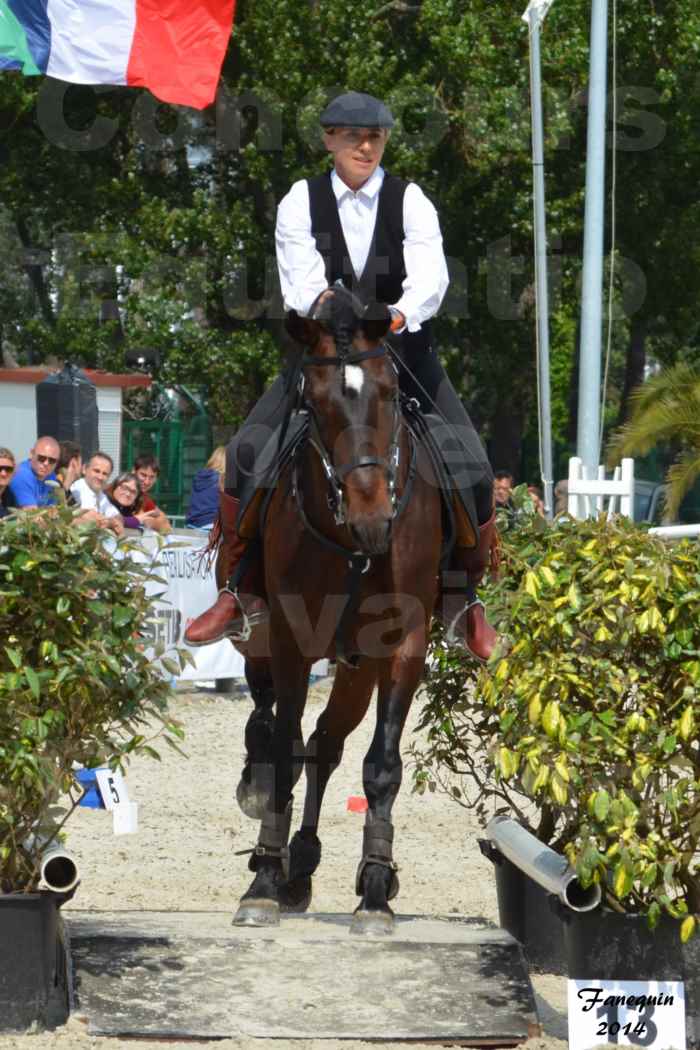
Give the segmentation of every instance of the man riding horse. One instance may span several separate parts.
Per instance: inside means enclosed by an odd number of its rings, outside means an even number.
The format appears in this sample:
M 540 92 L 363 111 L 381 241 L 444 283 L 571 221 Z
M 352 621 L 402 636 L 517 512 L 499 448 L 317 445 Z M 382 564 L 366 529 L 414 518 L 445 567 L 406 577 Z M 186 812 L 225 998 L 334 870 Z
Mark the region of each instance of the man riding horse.
M 449 568 L 443 575 L 438 613 L 447 627 L 449 641 L 464 645 L 477 659 L 488 660 L 497 639 L 475 591 L 488 566 L 495 536 L 492 472 L 482 445 L 433 347 L 430 319 L 437 313 L 449 283 L 437 211 L 418 186 L 386 173 L 380 163 L 394 120 L 386 105 L 370 95 L 351 91 L 336 98 L 321 113 L 324 142 L 335 163 L 332 172 L 295 183 L 279 205 L 276 229 L 276 253 L 285 307 L 304 317 L 333 293 L 332 286 L 339 280 L 365 303 L 375 300 L 388 304 L 392 318 L 390 342 L 398 355 L 400 390 L 418 402 L 422 410 L 442 417 L 451 475 L 462 474 L 467 495 L 455 500 L 457 521 Z M 263 476 L 258 464 L 278 451 L 292 392 L 281 375 L 261 398 L 227 449 L 227 477 L 220 508 L 221 540 L 217 560 L 217 580 L 221 588 L 215 604 L 191 623 L 184 636 L 190 645 L 204 645 L 243 633 L 265 618 L 263 569 L 255 557 L 241 576 L 239 564 L 248 551 L 250 531 L 242 527 L 240 499 L 244 481 L 253 473 Z

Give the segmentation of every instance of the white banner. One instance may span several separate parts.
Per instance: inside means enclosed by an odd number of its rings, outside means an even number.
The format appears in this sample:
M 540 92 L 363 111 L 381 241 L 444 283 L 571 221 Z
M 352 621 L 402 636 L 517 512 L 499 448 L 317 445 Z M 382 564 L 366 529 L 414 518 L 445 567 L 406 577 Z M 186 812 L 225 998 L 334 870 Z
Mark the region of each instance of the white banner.
M 189 647 L 184 640 L 184 633 L 189 622 L 210 607 L 216 599 L 218 591 L 214 575 L 214 566 L 203 554 L 208 538 L 208 534 L 185 530 L 169 534 L 166 544 L 159 553 L 156 538 L 144 534 L 138 541 L 147 556 L 153 559 L 153 571 L 162 576 L 164 587 L 160 588 L 155 582 L 148 587 L 153 594 L 162 591 L 163 600 L 157 603 L 158 617 L 155 626 L 155 640 L 163 642 L 167 649 L 183 648 L 192 654 L 196 666 L 186 666 L 179 676 L 180 681 L 211 680 L 222 678 L 240 678 L 244 676 L 244 659 L 228 640 L 197 648 Z

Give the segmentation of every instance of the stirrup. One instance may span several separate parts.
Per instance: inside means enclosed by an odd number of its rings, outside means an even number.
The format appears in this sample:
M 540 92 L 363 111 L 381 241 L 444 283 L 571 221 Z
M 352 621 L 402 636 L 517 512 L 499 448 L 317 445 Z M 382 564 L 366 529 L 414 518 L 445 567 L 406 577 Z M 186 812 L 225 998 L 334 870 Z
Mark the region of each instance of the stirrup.
M 457 625 L 463 616 L 466 616 L 469 610 L 477 605 L 485 608 L 484 604 L 480 599 L 476 598 L 471 601 L 466 603 L 463 607 L 455 616 L 450 623 L 445 632 L 445 639 L 448 645 L 453 646 L 459 646 L 466 650 L 472 658 L 480 664 L 484 666 L 489 662 L 486 659 L 475 652 L 468 643 L 466 635 L 462 635 L 457 632 Z
M 246 642 L 250 639 L 253 629 L 261 623 L 265 622 L 266 614 L 262 612 L 254 613 L 250 615 L 246 612 L 245 606 L 240 597 L 238 589 L 232 590 L 227 586 L 219 590 L 219 594 L 226 592 L 231 594 L 234 598 L 241 613 L 241 617 L 242 621 L 241 626 L 235 629 L 225 631 L 224 637 L 234 642 Z
M 458 635 L 456 630 L 458 621 L 467 613 L 469 609 L 477 605 L 484 608 L 484 604 L 479 598 L 474 598 L 471 602 L 466 602 L 453 618 L 450 622 L 445 631 L 445 640 L 448 645 L 457 645 L 464 644 L 464 639 Z M 471 654 L 471 651 L 467 645 L 466 647 Z M 476 660 L 479 658 L 472 653 Z

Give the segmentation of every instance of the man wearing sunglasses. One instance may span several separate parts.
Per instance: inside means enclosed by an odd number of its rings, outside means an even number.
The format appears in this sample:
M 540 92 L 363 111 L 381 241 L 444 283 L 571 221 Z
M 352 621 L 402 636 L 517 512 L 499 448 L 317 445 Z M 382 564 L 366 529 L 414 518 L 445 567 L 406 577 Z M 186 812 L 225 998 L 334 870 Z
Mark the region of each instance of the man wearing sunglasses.
M 33 509 L 55 504 L 55 489 L 46 482 L 56 482 L 55 468 L 58 462 L 60 451 L 58 442 L 53 437 L 45 436 L 39 438 L 30 452 L 29 458 L 21 462 L 10 482 L 10 490 L 17 506 L 23 509 Z

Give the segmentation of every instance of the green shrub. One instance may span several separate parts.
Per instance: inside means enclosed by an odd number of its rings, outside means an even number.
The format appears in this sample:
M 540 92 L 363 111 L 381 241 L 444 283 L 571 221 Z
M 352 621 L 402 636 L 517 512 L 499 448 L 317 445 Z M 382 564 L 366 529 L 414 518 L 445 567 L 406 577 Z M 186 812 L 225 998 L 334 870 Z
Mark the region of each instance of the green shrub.
M 151 739 L 159 734 L 173 747 L 182 730 L 166 716 L 170 687 L 162 668 L 176 674 L 181 665 L 157 652 L 154 660 L 145 649 L 154 600 L 145 593 L 150 567 L 134 560 L 130 544 L 121 542 L 117 559 L 103 532 L 91 524 L 75 524 L 71 510 L 62 508 L 14 514 L 0 525 L 0 892 L 36 890 L 41 848 L 31 842 L 56 838 L 80 797 L 73 778 L 74 763 L 90 767 L 107 764 L 122 768 L 132 754 L 146 753 L 158 758 Z
M 430 678 L 424 721 L 430 728 L 429 748 L 419 757 L 418 784 L 477 767 L 478 781 L 456 787 L 484 816 L 493 813 L 493 798 L 501 811 L 511 811 L 568 857 L 585 884 L 596 879 L 604 884 L 608 903 L 619 909 L 645 913 L 653 926 L 663 911 L 683 919 L 683 936 L 691 935 L 700 908 L 700 876 L 696 859 L 700 828 L 700 754 L 696 732 L 700 719 L 700 558 L 697 543 L 666 544 L 624 519 L 577 522 L 563 517 L 538 536 L 530 559 L 521 557 L 533 538 L 507 536 L 506 549 L 512 544 L 517 587 L 500 584 L 502 649 L 485 669 L 466 668 L 462 655 L 437 649 L 438 659 Z

